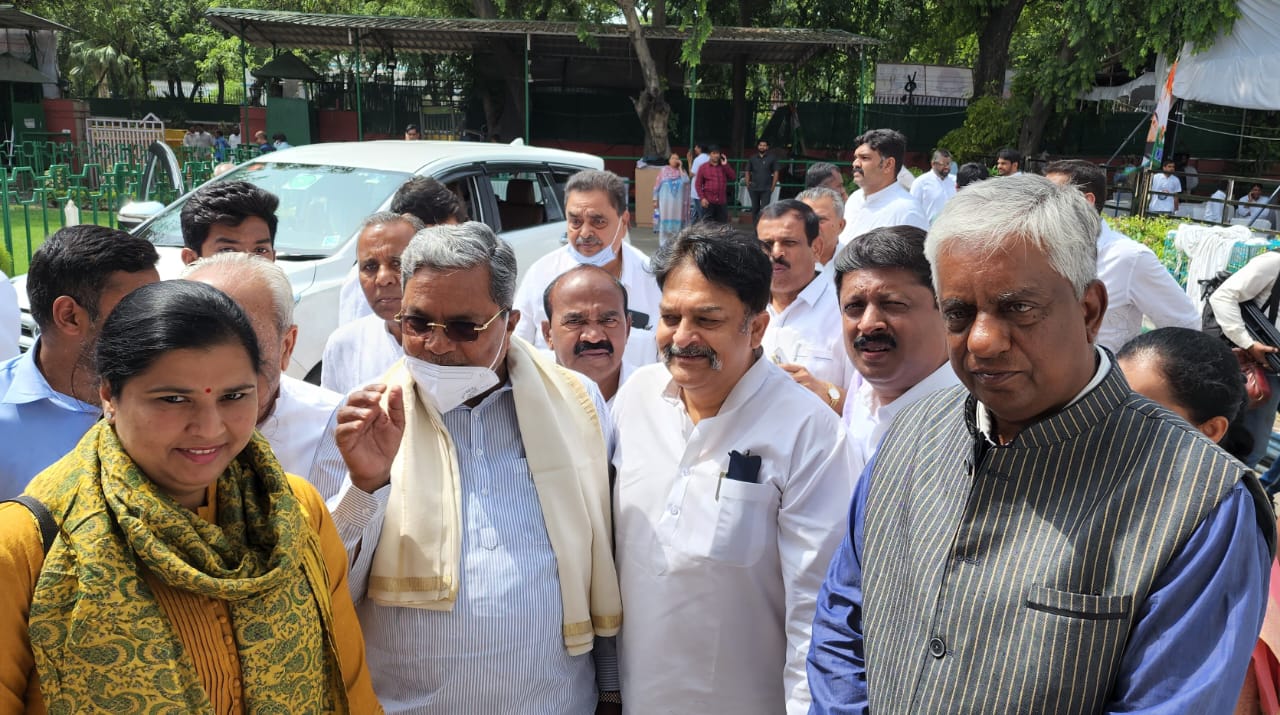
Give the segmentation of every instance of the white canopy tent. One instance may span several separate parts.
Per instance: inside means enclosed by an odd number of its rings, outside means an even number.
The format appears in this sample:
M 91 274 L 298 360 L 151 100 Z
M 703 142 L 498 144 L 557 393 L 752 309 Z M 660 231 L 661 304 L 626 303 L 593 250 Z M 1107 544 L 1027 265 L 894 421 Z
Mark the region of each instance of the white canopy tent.
M 1240 15 L 1228 34 L 1218 36 L 1211 47 L 1197 54 L 1190 42 L 1183 47 L 1173 83 L 1173 95 L 1178 98 L 1224 106 L 1260 110 L 1280 110 L 1280 83 L 1275 80 L 1275 73 L 1280 66 L 1280 3 L 1275 0 L 1238 0 Z

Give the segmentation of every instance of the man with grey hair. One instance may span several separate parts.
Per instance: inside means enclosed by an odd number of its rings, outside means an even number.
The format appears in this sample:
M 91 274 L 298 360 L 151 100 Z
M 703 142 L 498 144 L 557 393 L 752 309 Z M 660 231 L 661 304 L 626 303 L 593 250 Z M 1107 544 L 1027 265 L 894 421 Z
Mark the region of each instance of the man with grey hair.
M 430 227 L 416 235 L 402 254 L 403 303 L 399 317 L 405 354 L 377 383 L 353 392 L 339 414 L 338 443 L 349 469 L 349 480 L 330 505 L 351 561 L 350 585 L 362 626 L 375 690 L 387 713 L 595 713 L 600 702 L 619 702 L 612 638 L 621 624 L 621 605 L 613 559 L 606 434 L 611 431 L 602 397 L 587 379 L 555 364 L 513 333 L 522 314 L 512 308 L 517 270 L 513 249 L 481 222 Z
M 343 398 L 340 394 L 286 375 L 299 330 L 293 320 L 293 292 L 286 274 L 276 263 L 246 253 L 227 252 L 196 260 L 184 269 L 182 278 L 208 284 L 224 292 L 244 310 L 255 330 L 262 359 L 258 375 L 258 429 L 268 441 L 285 471 L 308 479 L 326 499 L 334 496 L 343 482 L 346 470 L 335 442 L 337 410 Z
M 952 156 L 946 149 L 936 149 L 932 156 L 931 170 L 915 178 L 910 189 L 910 194 L 916 198 L 930 223 L 936 220 L 945 205 L 956 193 L 956 178 L 951 174 Z
M 577 264 L 601 267 L 627 288 L 634 329 L 650 329 L 656 321 L 660 292 L 646 256 L 627 241 L 630 216 L 628 209 L 626 186 L 620 177 L 609 171 L 583 170 L 570 177 L 564 189 L 567 230 L 567 245 L 539 259 L 526 272 L 517 292 L 514 306 L 525 317 L 516 327 L 516 335 L 540 348 L 548 347 L 540 329 L 546 318 L 542 295 L 553 280 Z
M 839 234 L 844 230 L 846 223 L 844 217 L 844 200 L 839 192 L 824 186 L 819 186 L 803 190 L 796 198 L 810 207 L 819 218 L 819 229 L 820 247 L 816 251 L 816 256 L 824 277 L 830 278 L 834 259 L 839 245 Z
M 414 215 L 385 211 L 373 214 L 365 220 L 357 237 L 357 252 L 356 275 L 361 297 L 372 313 L 340 326 L 326 341 L 322 361 L 321 386 L 343 394 L 376 379 L 402 355 L 400 324 L 394 319 L 401 307 L 402 291 L 400 270 L 402 253 L 414 235 L 426 225 Z
M 1096 279 L 1097 214 L 1077 189 L 1029 175 L 973 185 L 950 202 L 928 236 L 926 249 L 946 333 L 949 359 L 963 386 L 937 392 L 900 412 L 854 493 L 846 539 L 833 562 L 820 596 L 808 669 L 817 713 L 1123 712 L 1231 712 L 1236 702 L 1264 614 L 1275 533 L 1271 507 L 1255 476 L 1183 420 L 1132 392 L 1109 353 L 1094 345 L 1107 303 L 1105 287 Z

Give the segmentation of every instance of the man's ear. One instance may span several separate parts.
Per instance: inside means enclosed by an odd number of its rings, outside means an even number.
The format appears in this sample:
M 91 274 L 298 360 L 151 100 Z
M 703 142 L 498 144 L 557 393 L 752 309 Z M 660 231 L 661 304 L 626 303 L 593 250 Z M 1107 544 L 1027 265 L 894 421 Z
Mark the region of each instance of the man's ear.
M 72 297 L 64 295 L 55 299 L 51 307 L 51 314 L 52 324 L 61 332 L 69 335 L 84 336 L 89 329 L 89 316 L 87 311 Z
M 543 320 L 541 323 L 541 328 L 544 340 L 547 344 L 548 347 L 554 350 L 552 339 L 552 335 L 549 320 Z
M 181 251 L 181 259 L 184 265 L 189 265 L 199 259 L 199 256 L 193 250 L 188 247 L 183 247 Z

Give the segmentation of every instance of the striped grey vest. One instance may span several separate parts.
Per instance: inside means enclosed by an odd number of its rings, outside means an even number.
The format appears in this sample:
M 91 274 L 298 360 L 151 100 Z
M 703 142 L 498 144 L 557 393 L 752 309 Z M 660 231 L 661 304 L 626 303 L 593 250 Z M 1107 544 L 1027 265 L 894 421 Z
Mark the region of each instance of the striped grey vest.
M 974 401 L 962 387 L 945 390 L 918 402 L 899 416 L 877 455 L 866 508 L 863 565 L 865 657 L 871 712 L 876 714 L 1087 713 L 1099 711 L 1108 699 L 1134 620 L 1157 576 L 1206 516 L 1242 477 L 1255 499 L 1260 526 L 1274 552 L 1274 516 L 1254 474 L 1163 408 L 1131 392 L 1120 371 L 1113 368 L 1101 384 L 1072 406 L 1023 430 L 1008 446 L 988 446 L 974 424 Z

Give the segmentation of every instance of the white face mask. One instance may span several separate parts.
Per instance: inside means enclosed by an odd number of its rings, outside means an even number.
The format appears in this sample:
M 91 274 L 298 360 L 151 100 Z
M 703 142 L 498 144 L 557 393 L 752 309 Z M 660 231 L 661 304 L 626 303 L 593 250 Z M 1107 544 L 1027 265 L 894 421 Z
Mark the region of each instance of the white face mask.
M 502 353 L 502 343 L 489 367 L 439 365 L 405 354 L 405 364 L 413 377 L 420 399 L 431 405 L 442 415 L 498 385 L 499 377 L 494 369 Z M 505 343 L 507 322 L 503 322 L 503 339 Z
M 574 245 L 574 240 L 568 240 L 566 246 L 569 253 L 578 264 L 600 267 L 607 265 L 615 259 L 617 254 L 613 247 L 624 224 L 620 222 L 613 238 L 598 252 L 592 256 L 587 256 L 579 252 Z

